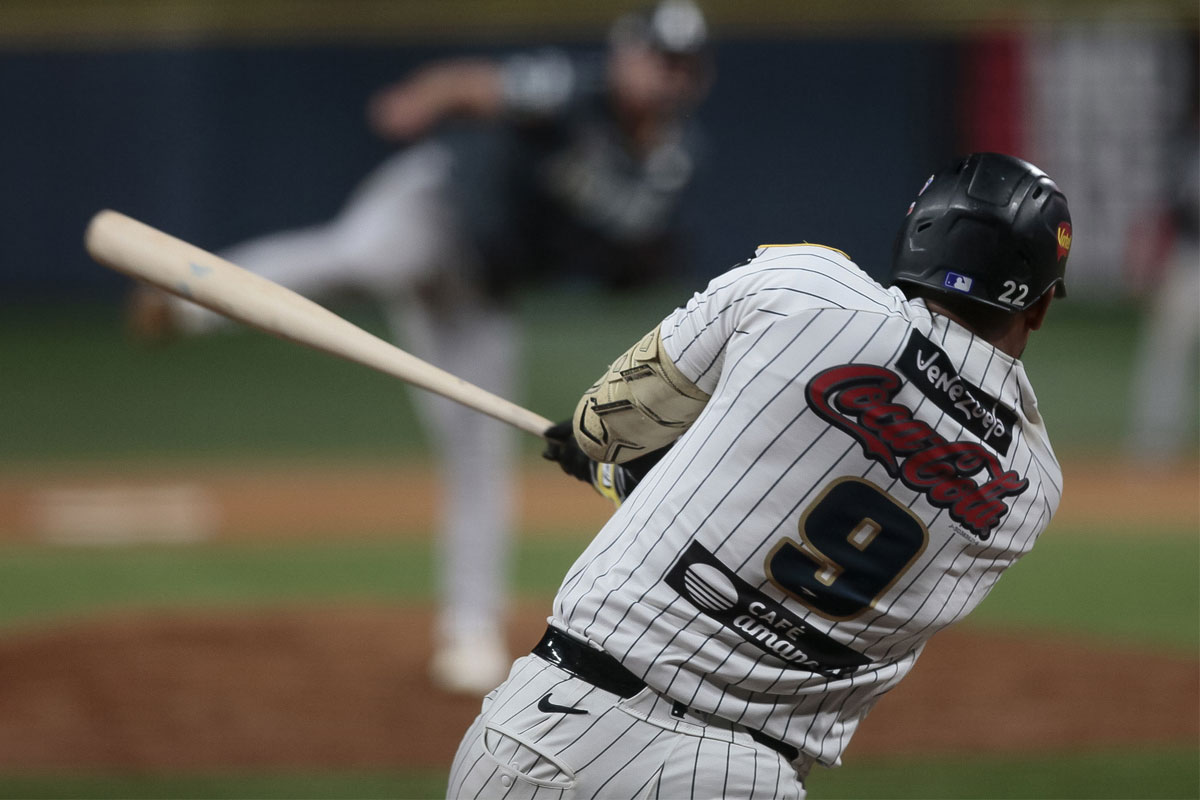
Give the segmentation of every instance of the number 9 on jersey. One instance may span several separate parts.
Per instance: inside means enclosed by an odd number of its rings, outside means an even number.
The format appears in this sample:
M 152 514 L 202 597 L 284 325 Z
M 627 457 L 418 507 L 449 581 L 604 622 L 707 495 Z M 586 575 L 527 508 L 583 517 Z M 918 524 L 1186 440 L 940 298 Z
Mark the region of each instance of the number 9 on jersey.
M 778 544 L 767 557 L 766 572 L 772 583 L 802 603 L 829 618 L 848 619 L 864 612 L 909 568 L 925 548 L 929 533 L 919 518 L 874 484 L 858 478 L 846 478 L 833 483 L 805 511 L 799 523 L 799 542 L 788 537 Z

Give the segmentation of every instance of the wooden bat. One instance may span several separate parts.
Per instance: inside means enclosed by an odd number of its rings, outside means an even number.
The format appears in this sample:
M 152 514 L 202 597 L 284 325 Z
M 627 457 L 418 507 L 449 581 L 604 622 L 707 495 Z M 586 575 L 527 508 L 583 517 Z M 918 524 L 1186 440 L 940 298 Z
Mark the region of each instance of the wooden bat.
M 111 210 L 101 210 L 91 220 L 84 235 L 87 252 L 101 264 L 206 307 L 225 316 L 277 336 L 355 362 L 446 397 L 539 437 L 553 424 L 541 416 L 440 369 L 375 336 L 300 295 L 217 256 L 127 216 Z

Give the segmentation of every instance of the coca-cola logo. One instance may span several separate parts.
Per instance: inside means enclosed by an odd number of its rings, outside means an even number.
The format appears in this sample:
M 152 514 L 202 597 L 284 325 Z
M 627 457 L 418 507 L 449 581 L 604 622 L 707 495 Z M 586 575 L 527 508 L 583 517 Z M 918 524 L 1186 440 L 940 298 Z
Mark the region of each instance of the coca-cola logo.
M 1028 480 L 1011 470 L 1005 470 L 996 455 L 986 447 L 976 442 L 946 440 L 924 421 L 915 418 L 911 409 L 893 401 L 904 384 L 900 376 L 882 366 L 847 364 L 826 369 L 810 381 L 806 394 L 808 405 L 824 419 L 848 433 L 861 444 L 865 455 L 881 464 L 893 478 L 898 478 L 904 485 L 925 495 L 931 504 L 947 510 L 950 517 L 984 541 L 1009 508 L 1002 498 L 1021 494 L 1028 486 Z M 982 472 L 982 483 L 973 478 Z

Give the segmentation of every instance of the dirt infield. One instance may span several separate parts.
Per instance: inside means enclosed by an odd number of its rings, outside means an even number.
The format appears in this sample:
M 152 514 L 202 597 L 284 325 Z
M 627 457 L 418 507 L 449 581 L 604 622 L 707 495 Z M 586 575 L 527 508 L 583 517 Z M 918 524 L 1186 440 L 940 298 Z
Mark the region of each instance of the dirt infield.
M 479 701 L 438 693 L 425 678 L 430 626 L 429 608 L 358 606 L 215 612 L 150 612 L 83 620 L 49 628 L 8 631 L 0 641 L 0 767 L 190 770 L 221 768 L 376 768 L 447 765 Z M 934 639 L 911 676 L 879 705 L 852 744 L 847 758 L 870 754 L 1028 752 L 1155 742 L 1194 744 L 1200 736 L 1200 664 L 1195 657 L 1119 650 L 1048 636 L 950 631 Z M 6 476 L 0 484 L 0 540 L 37 540 L 65 536 L 73 520 L 100 526 L 75 534 L 107 536 L 104 526 L 129 532 L 177 523 L 187 539 L 314 537 L 347 530 L 360 535 L 425 535 L 432 521 L 433 484 L 418 468 L 348 466 L 339 470 L 170 471 Z M 1144 520 L 1151 508 L 1166 522 L 1195 523 L 1197 473 L 1135 483 L 1120 469 L 1100 467 L 1068 469 L 1069 494 L 1059 519 L 1076 524 Z M 522 518 L 526 535 L 553 535 L 555 528 L 597 524 L 607 516 L 607 505 L 548 468 L 535 468 L 522 477 Z M 527 651 L 544 626 L 545 606 L 520 608 L 509 636 L 515 652 Z M 163 507 L 135 513 L 122 503 L 159 496 Z
M 0 768 L 111 768 L 149 770 L 201 770 L 215 768 L 375 768 L 448 765 L 459 738 L 478 709 L 478 701 L 435 692 L 423 676 L 429 642 L 427 612 L 413 609 L 357 607 L 214 614 L 174 613 L 96 620 L 51 631 L 23 632 L 0 641 Z M 873 754 L 1045 752 L 1063 748 L 1118 747 L 1150 742 L 1195 742 L 1199 733 L 1195 710 L 1200 702 L 1196 659 L 1105 651 L 1053 637 L 1001 636 L 951 631 L 934 640 L 909 679 L 879 704 L 850 747 L 848 758 Z M 544 624 L 544 608 L 524 608 L 511 634 L 513 648 L 528 650 Z
M 426 535 L 434 524 L 437 484 L 426 467 L 414 464 L 319 463 L 306 466 L 228 465 L 189 466 L 171 465 L 115 468 L 110 465 L 64 470 L 0 471 L 0 541 L 64 539 L 74 542 L 121 533 L 131 538 L 174 533 L 181 539 L 323 537 L 331 534 L 363 536 Z M 1128 524 L 1139 531 L 1154 524 L 1200 524 L 1200 465 L 1193 462 L 1156 472 L 1115 461 L 1066 464 L 1066 490 L 1057 525 Z M 554 465 L 534 461 L 518 476 L 520 525 L 525 536 L 552 535 L 556 528 L 578 530 L 598 527 L 611 512 L 608 502 L 561 474 Z

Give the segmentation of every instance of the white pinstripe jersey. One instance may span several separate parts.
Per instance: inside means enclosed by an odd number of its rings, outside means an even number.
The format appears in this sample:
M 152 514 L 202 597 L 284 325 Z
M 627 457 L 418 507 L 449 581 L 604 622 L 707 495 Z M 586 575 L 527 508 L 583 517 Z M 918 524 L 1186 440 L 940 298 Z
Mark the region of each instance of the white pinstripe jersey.
M 679 369 L 712 397 L 699 417 L 608 522 L 570 570 L 556 598 L 551 622 L 603 648 L 658 691 L 698 711 L 721 716 L 786 741 L 826 765 L 836 764 L 852 733 L 877 699 L 908 674 L 929 636 L 969 613 L 1047 526 L 1061 496 L 1061 475 L 1022 364 L 943 316 L 875 282 L 839 251 L 811 245 L 761 247 L 750 262 L 722 275 L 660 324 L 665 348 Z

